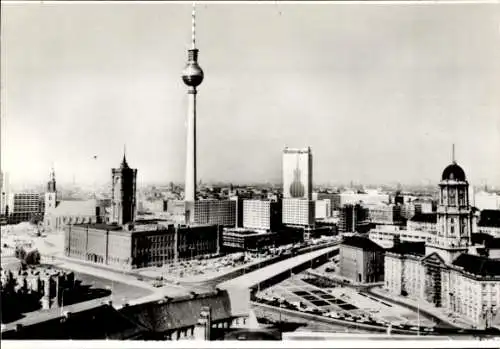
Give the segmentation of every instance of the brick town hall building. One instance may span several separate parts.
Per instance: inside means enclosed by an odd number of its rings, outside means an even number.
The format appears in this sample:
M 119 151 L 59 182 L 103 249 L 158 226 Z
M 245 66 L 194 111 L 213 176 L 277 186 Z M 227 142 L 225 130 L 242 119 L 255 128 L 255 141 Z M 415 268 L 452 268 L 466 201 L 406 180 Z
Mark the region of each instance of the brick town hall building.
M 91 221 L 74 224 L 68 224 L 65 229 L 64 253 L 68 257 L 126 270 L 136 268 L 157 266 L 185 259 L 192 259 L 202 255 L 212 255 L 220 253 L 220 247 L 222 227 L 217 225 L 202 225 L 182 226 L 154 220 L 140 221 L 135 221 L 136 203 L 136 182 L 137 170 L 130 168 L 124 156 L 120 167 L 112 170 L 112 191 L 111 214 L 109 223 Z
M 468 320 L 478 328 L 489 328 L 500 324 L 499 306 L 500 302 L 500 260 L 478 255 L 477 249 L 485 246 L 473 246 L 471 241 L 472 223 L 472 209 L 469 203 L 469 184 L 462 168 L 454 162 L 444 169 L 439 187 L 439 201 L 437 211 L 437 232 L 432 233 L 430 241 L 419 243 L 404 242 L 398 243 L 386 252 L 385 261 L 385 288 L 394 294 L 406 296 L 446 310 Z

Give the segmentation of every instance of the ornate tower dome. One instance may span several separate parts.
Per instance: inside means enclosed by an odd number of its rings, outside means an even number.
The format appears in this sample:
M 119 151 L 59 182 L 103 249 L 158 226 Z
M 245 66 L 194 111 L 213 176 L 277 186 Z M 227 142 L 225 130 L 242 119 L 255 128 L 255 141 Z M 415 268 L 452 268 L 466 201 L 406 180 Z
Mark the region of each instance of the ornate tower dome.
M 464 171 L 454 160 L 453 163 L 447 166 L 444 170 L 442 174 L 442 180 L 467 181 L 466 180 L 466 176 Z

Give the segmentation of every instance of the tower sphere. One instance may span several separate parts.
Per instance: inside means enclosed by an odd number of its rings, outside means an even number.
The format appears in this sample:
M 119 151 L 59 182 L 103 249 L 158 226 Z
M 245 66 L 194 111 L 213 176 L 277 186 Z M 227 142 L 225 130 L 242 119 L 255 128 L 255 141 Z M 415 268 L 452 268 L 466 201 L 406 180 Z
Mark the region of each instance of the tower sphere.
M 202 83 L 204 76 L 203 70 L 202 70 L 197 61 L 197 51 L 199 51 L 195 49 L 193 50 L 189 50 L 189 59 L 187 64 L 182 73 L 182 78 L 184 82 L 187 86 L 196 87 Z

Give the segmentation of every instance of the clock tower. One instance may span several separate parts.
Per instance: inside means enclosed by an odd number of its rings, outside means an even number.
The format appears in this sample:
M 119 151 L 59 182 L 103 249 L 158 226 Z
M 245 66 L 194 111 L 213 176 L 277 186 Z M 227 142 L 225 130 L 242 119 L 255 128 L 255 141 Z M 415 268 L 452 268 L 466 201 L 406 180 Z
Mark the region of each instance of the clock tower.
M 472 220 L 472 209 L 469 202 L 469 185 L 464 170 L 457 163 L 454 158 L 454 149 L 453 151 L 452 163 L 444 169 L 439 186 L 439 199 L 437 211 L 437 231 L 436 235 L 432 236 L 431 241 L 427 244 L 426 255 L 436 251 L 446 263 L 450 263 L 460 254 L 466 252 L 471 244 Z
M 136 203 L 136 185 L 137 169 L 130 168 L 126 160 L 125 153 L 122 162 L 119 168 L 112 169 L 112 202 L 111 223 L 122 225 L 133 222 L 135 219 Z

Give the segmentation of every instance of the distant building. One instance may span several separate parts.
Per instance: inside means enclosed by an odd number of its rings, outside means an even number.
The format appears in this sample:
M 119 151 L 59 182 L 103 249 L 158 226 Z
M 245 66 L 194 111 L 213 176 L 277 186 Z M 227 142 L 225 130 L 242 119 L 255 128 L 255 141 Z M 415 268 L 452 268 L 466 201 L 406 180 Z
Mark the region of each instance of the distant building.
M 345 278 L 352 280 L 358 283 L 371 283 L 383 281 L 384 271 L 384 249 L 380 246 L 369 239 L 365 237 L 355 236 L 345 238 L 340 246 L 339 257 L 340 275 Z
M 390 195 L 385 193 L 381 193 L 377 191 L 371 191 L 368 193 L 360 193 L 352 191 L 347 191 L 340 193 L 340 202 L 339 206 L 341 207 L 345 205 L 354 205 L 360 203 L 367 205 L 372 205 L 386 203 L 390 203 Z
M 10 189 L 9 174 L 6 172 L 0 171 L 0 216 L 6 217 L 9 213 L 9 209 L 8 205 L 10 194 Z
M 435 212 L 435 204 L 433 201 L 429 200 L 416 200 L 412 202 L 416 209 L 416 213 L 421 213 L 425 214 Z
M 436 235 L 437 231 L 437 213 L 422 213 L 414 215 L 410 220 L 407 221 L 407 231 L 420 231 L 425 232 L 432 235 Z
M 365 208 L 367 208 L 370 221 L 374 224 L 402 225 L 404 221 L 401 215 L 401 206 L 393 204 L 377 204 L 375 205 L 366 205 Z
M 146 198 L 144 199 L 139 201 L 138 204 L 138 211 L 150 213 L 157 213 L 164 212 L 165 207 L 164 200 L 161 198 Z
M 154 224 L 132 224 L 123 226 L 103 224 L 84 224 L 68 226 L 65 232 L 65 253 L 67 257 L 78 259 L 93 263 L 124 269 L 140 268 L 163 265 L 185 259 L 191 259 L 201 255 L 218 254 L 220 242 L 221 228 L 215 225 L 197 226 L 183 226 Z
M 406 227 L 383 225 L 377 225 L 372 229 L 370 230 L 369 235 L 370 239 L 384 247 L 389 248 L 393 246 L 395 238 L 397 238 L 402 242 L 431 242 L 432 238 L 436 235 L 437 229 L 436 225 L 437 215 L 436 213 L 428 213 L 426 214 L 418 214 L 408 221 Z
M 481 234 L 482 233 L 488 234 L 494 237 L 500 237 L 500 210 L 484 210 L 480 212 L 480 218 L 477 224 L 478 230 Z
M 329 200 L 330 202 L 330 207 L 331 211 L 340 209 L 341 205 L 341 198 L 340 193 L 339 193 L 338 193 L 316 192 L 318 193 L 313 193 L 313 200 L 319 201 L 320 200 Z M 333 215 L 330 211 L 329 216 Z
M 475 194 L 474 199 L 474 206 L 481 210 L 500 210 L 500 195 L 499 195 L 495 193 L 491 193 L 484 191 Z
M 313 176 L 312 167 L 312 153 L 310 148 L 298 149 L 287 148 L 286 147 L 283 152 L 283 196 L 286 200 L 290 198 L 312 200 L 312 180 Z
M 235 195 L 229 197 L 231 198 L 228 199 L 235 201 L 236 203 L 236 213 L 235 215 L 236 219 L 235 223 L 235 227 L 243 227 L 243 221 L 244 211 L 243 202 L 248 199 L 253 199 L 253 193 L 241 193 L 237 191 L 236 191 Z
M 236 223 L 236 210 L 237 202 L 233 200 L 227 200 L 208 199 L 204 200 L 198 200 L 194 202 L 194 225 L 200 225 L 211 224 L 225 226 L 230 226 L 234 227 Z
M 259 200 L 257 199 L 243 200 L 243 227 L 246 228 L 261 230 L 275 231 L 281 226 L 282 212 L 282 204 L 283 203 L 266 199 Z
M 38 193 L 11 193 L 7 205 L 9 207 L 8 222 L 11 224 L 16 224 L 22 222 L 27 222 L 34 218 L 38 218 L 41 220 L 43 219 L 44 209 L 45 203 L 42 195 Z
M 329 217 L 331 217 L 331 201 L 328 199 L 323 199 L 321 200 L 315 200 L 315 218 L 318 219 L 325 219 Z
M 249 251 L 258 250 L 264 247 L 275 245 L 277 241 L 277 233 L 268 231 L 251 230 L 243 228 L 225 228 L 222 235 L 222 244 L 223 248 L 230 250 Z
M 369 221 L 367 209 L 358 204 L 354 205 L 348 204 L 343 206 L 340 210 L 339 215 L 339 233 L 352 233 L 360 231 L 360 228 L 363 229 L 366 227 Z
M 81 224 L 86 223 L 88 224 L 108 222 L 109 218 L 107 211 L 111 204 L 110 200 L 102 199 L 76 200 L 60 200 L 58 191 L 57 191 L 55 171 L 52 168 L 49 180 L 47 184 L 47 189 L 44 195 L 45 210 L 43 218 L 44 228 L 48 231 L 63 229 L 67 226 L 73 224 Z

